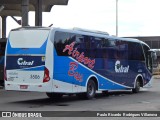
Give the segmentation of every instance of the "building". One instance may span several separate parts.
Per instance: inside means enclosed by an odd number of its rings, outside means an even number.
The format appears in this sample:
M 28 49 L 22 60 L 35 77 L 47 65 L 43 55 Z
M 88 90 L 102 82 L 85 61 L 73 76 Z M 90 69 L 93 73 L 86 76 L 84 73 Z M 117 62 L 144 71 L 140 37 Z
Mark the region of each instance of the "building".
M 160 36 L 139 36 L 135 37 L 131 37 L 131 38 L 135 38 L 145 42 L 146 43 L 152 48 L 150 49 L 160 49 Z

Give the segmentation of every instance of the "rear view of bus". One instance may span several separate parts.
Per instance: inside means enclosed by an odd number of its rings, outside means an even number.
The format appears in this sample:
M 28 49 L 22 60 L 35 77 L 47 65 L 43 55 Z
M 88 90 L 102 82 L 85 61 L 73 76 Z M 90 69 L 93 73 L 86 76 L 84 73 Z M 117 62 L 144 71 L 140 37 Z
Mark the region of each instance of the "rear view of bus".
M 5 55 L 4 77 L 5 83 L 5 89 L 8 90 L 30 91 L 38 91 L 42 92 L 51 91 L 51 87 L 52 87 L 50 83 L 51 82 L 49 65 L 46 64 L 46 54 L 51 54 L 46 52 L 47 47 L 48 43 L 49 29 L 45 28 L 18 28 L 20 29 L 15 29 L 10 32 L 7 43 Z

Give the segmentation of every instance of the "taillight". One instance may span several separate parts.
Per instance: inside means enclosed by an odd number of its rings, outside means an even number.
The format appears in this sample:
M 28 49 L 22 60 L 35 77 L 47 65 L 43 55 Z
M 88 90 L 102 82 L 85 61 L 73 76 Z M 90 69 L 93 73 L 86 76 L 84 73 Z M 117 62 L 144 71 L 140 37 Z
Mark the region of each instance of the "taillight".
M 7 76 L 6 71 L 6 67 L 4 67 L 4 80 L 8 81 L 7 80 Z
M 49 71 L 45 66 L 44 76 L 43 83 L 46 82 L 48 82 L 50 79 L 49 75 Z

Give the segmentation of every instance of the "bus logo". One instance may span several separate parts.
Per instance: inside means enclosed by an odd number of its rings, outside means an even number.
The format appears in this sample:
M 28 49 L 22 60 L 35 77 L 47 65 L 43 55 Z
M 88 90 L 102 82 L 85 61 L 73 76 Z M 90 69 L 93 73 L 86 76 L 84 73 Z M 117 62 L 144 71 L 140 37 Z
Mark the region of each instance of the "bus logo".
M 17 63 L 19 65 L 33 65 L 34 61 L 33 61 L 29 62 L 31 61 L 28 62 L 24 60 L 22 59 L 24 58 L 18 58 Z
M 86 65 L 88 65 L 89 68 L 92 69 L 94 68 L 95 60 L 96 59 L 91 60 L 90 58 L 84 56 L 84 52 L 80 53 L 77 49 L 78 48 L 74 48 L 75 42 L 73 42 L 69 45 L 66 45 L 64 49 L 63 48 L 63 52 L 66 52 L 68 49 L 68 55 L 71 55 L 74 59 L 75 57 L 77 61 L 82 63 Z
M 76 62 L 70 62 L 69 66 L 70 64 L 70 67 L 68 73 L 69 76 L 74 76 L 74 77 L 77 81 L 82 82 L 83 76 L 83 75 L 76 71 L 78 68 L 78 63 Z
M 125 67 L 122 65 L 121 65 L 119 60 L 117 60 L 115 64 L 115 72 L 118 73 L 128 73 L 129 69 L 129 65 L 126 67 Z

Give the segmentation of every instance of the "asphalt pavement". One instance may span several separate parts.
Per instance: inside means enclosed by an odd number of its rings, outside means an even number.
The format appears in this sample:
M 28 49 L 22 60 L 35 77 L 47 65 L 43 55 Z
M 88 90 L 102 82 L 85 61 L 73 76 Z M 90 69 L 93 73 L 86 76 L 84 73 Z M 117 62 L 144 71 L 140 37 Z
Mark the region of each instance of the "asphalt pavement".
M 70 111 L 72 112 L 68 114 L 73 114 L 72 111 L 79 111 L 83 112 L 90 111 L 147 111 L 160 111 L 160 77 L 154 77 L 152 84 L 152 88 L 143 88 L 139 93 L 135 94 L 134 95 L 131 91 L 127 91 L 109 92 L 108 96 L 103 96 L 102 94 L 98 93 L 94 99 L 90 100 L 83 100 L 74 95 L 72 96 L 65 96 L 60 100 L 51 100 L 47 97 L 45 93 L 33 92 L 27 92 L 11 91 L 7 91 L 0 87 L 0 111 L 63 111 Z M 62 119 L 67 119 L 71 120 L 76 119 L 74 118 L 66 117 L 58 118 L 60 117 L 54 118 L 56 120 Z M 146 119 L 144 120 L 158 119 L 155 117 L 151 117 L 153 118 L 146 117 L 148 118 L 137 118 L 140 120 Z M 114 117 L 113 119 L 124 120 L 129 118 Z M 84 119 L 91 120 L 89 119 L 93 120 L 98 118 L 97 117 L 88 117 Z M 109 118 L 111 117 L 107 118 L 104 117 L 100 119 L 111 119 Z M 78 119 L 76 120 L 82 119 L 82 118 L 75 118 Z M 43 118 L 44 120 L 48 118 Z

